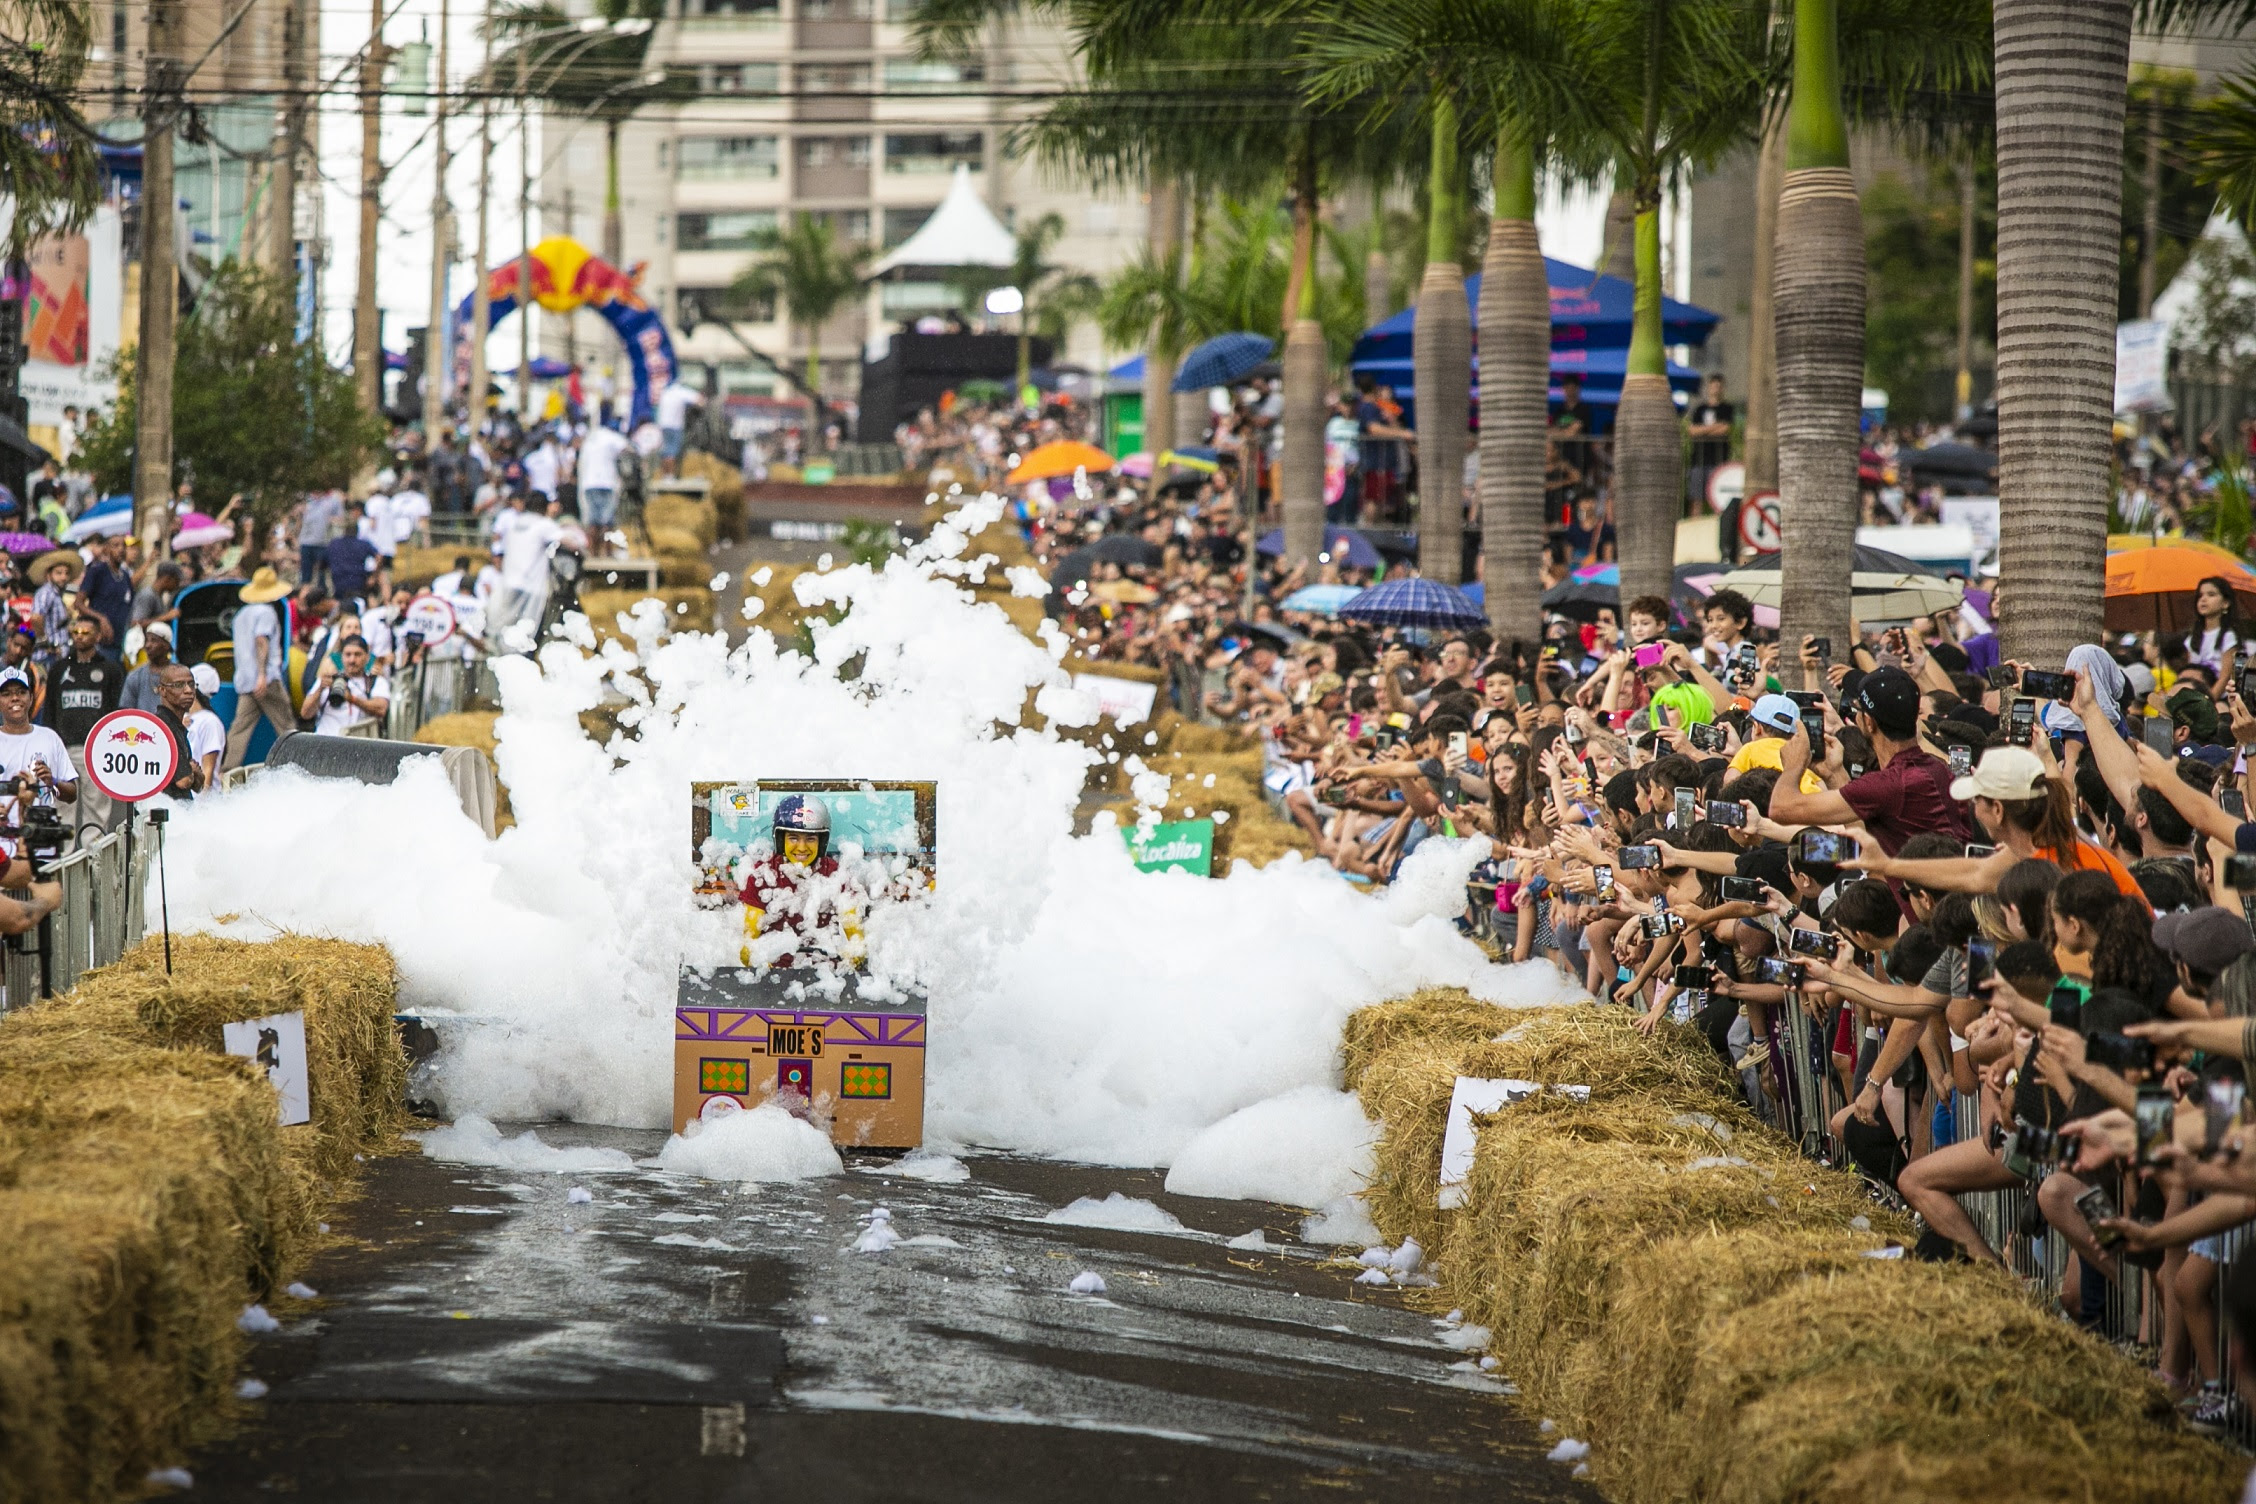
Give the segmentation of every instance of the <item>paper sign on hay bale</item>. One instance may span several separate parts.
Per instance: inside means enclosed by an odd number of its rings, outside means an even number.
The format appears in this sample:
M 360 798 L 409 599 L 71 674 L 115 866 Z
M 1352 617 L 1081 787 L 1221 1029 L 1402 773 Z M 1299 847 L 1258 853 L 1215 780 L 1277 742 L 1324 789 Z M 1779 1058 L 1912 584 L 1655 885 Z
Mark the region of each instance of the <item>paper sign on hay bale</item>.
M 909 1149 L 921 1145 L 926 1037 L 925 999 L 869 972 L 863 935 L 874 912 L 887 904 L 918 901 L 933 885 L 936 866 L 936 786 L 929 782 L 765 780 L 751 783 L 693 785 L 692 833 L 699 908 L 744 915 L 741 940 L 731 931 L 732 959 L 717 955 L 681 966 L 675 1016 L 674 1129 L 772 1100 L 822 1125 L 842 1147 Z M 785 820 L 802 817 L 817 803 L 829 830 L 814 862 L 791 861 L 779 847 L 779 807 Z
M 1476 1115 L 1488 1115 L 1546 1089 L 1542 1084 L 1518 1079 L 1457 1077 L 1455 1083 L 1442 1145 L 1437 1205 L 1440 1210 L 1459 1209 L 1464 1203 L 1477 1145 Z M 1587 1101 L 1589 1094 L 1588 1086 L 1565 1085 L 1548 1088 L 1556 1092 Z
M 224 1052 L 249 1059 L 260 1065 L 279 1096 L 279 1124 L 286 1126 L 310 1122 L 310 1096 L 304 1016 L 300 1010 L 222 1025 Z

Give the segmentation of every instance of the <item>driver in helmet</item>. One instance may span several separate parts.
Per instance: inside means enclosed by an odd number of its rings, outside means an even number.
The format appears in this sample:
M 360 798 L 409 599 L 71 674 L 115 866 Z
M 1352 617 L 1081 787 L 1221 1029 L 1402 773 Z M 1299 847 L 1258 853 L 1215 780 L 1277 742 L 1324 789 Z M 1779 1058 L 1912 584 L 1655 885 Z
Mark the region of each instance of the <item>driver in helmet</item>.
M 792 793 L 778 802 L 772 815 L 773 852 L 752 861 L 741 888 L 747 942 L 739 955 L 744 964 L 751 964 L 751 940 L 780 928 L 805 938 L 812 955 L 788 953 L 770 963 L 779 966 L 809 965 L 839 943 L 833 934 L 841 934 L 850 945 L 859 940 L 860 905 L 839 879 L 840 863 L 830 851 L 830 811 L 818 796 Z M 842 959 L 858 959 L 851 952 Z

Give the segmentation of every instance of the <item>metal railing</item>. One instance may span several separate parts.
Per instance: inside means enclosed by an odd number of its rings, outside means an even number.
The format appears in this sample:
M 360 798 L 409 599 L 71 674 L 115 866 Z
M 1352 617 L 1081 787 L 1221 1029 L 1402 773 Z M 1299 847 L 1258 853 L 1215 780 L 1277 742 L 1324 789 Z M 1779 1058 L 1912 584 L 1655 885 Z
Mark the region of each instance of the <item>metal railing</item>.
M 62 905 L 37 931 L 9 939 L 0 951 L 0 1011 L 26 1006 L 48 991 L 57 994 L 70 990 L 86 972 L 113 964 L 146 935 L 145 894 L 156 851 L 153 832 L 139 823 L 131 833 L 122 828 L 89 841 L 57 861 L 53 874 L 63 889 Z

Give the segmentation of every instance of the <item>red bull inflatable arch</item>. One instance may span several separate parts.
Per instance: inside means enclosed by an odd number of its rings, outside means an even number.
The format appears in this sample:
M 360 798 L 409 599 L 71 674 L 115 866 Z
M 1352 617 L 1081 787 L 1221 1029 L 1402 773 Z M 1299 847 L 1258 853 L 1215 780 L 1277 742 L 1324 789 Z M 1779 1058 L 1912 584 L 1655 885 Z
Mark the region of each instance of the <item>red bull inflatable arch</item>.
M 521 306 L 520 276 L 529 260 L 532 297 L 541 307 L 562 314 L 585 306 L 599 312 L 611 325 L 624 346 L 632 378 L 632 420 L 638 424 L 653 413 L 655 393 L 673 380 L 677 368 L 672 343 L 661 318 L 639 291 L 638 274 L 611 266 L 569 236 L 551 236 L 535 244 L 527 255 L 498 264 L 487 273 L 488 330 Z M 474 297 L 465 297 L 455 312 L 455 328 L 467 332 L 473 316 Z M 468 371 L 467 340 L 458 335 L 455 353 L 458 373 Z

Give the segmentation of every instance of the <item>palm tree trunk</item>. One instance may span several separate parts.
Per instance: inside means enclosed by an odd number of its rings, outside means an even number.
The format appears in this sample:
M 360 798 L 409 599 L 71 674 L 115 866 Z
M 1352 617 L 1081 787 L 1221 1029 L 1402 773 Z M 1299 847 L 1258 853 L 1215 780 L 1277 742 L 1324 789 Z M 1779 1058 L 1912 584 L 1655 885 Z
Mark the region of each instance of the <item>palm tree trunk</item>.
M 1635 227 L 1635 308 L 1632 341 L 1615 422 L 1615 518 L 1621 560 L 1620 592 L 1623 603 L 1643 595 L 1669 596 L 1673 576 L 1676 522 L 1681 511 L 1683 448 L 1682 427 L 1667 380 L 1661 314 L 1658 181 L 1640 193 Z
M 1366 252 L 1363 269 L 1363 284 L 1366 326 L 1380 322 L 1398 312 L 1392 301 L 1392 268 L 1384 249 L 1385 217 L 1385 196 L 1383 187 L 1375 181 L 1368 186 L 1370 221 L 1373 238 L 1371 248 Z
M 1156 455 L 1174 446 L 1173 397 L 1171 389 L 1178 352 L 1164 344 L 1155 328 L 1146 353 L 1142 392 L 1142 413 L 1145 450 Z M 1154 260 L 1163 260 L 1178 250 L 1182 201 L 1175 181 L 1155 175 L 1150 182 L 1147 242 Z
M 1013 394 L 1013 403 L 1022 400 L 1022 395 L 1031 378 L 1031 364 L 1030 331 L 1027 325 L 1028 310 L 1022 306 L 1017 334 L 1017 360 L 1016 379 L 1017 389 Z
M 1456 258 L 1458 201 L 1460 192 L 1456 109 L 1445 94 L 1434 99 L 1427 261 L 1417 303 L 1417 327 L 1413 350 L 1418 458 L 1419 570 L 1424 577 L 1453 585 L 1461 579 L 1464 541 L 1463 468 L 1470 407 L 1471 313 L 1464 291 L 1464 274 Z
M 1749 360 L 1744 437 L 1747 494 L 1779 489 L 1777 346 L 1775 328 L 1775 254 L 1780 197 L 1785 169 L 1786 120 L 1783 108 L 1767 111 L 1757 165 L 1750 312 Z
M 1865 301 L 1863 241 L 1856 188 L 1850 172 L 1838 69 L 1836 0 L 1796 0 L 1794 79 L 1776 243 L 1776 335 L 1779 385 L 1778 444 L 1783 550 L 1781 577 L 1781 640 L 1791 651 L 1805 634 L 1827 636 L 1845 655 L 1851 636 L 1853 551 L 1858 515 L 1858 464 Z
M 1478 321 L 1481 354 L 1480 511 L 1486 614 L 1501 644 L 1517 639 L 1532 645 L 1541 640 L 1540 573 L 1545 536 L 1543 511 L 1550 328 L 1548 282 L 1535 223 L 1536 194 L 1533 152 L 1508 134 L 1498 139 L 1494 171 L 1494 210 L 1485 255 Z
M 1305 564 L 1312 580 L 1324 540 L 1324 425 L 1328 354 L 1320 323 L 1314 316 L 1314 223 L 1319 186 L 1312 140 L 1304 138 L 1296 169 L 1294 257 L 1294 283 L 1298 296 L 1284 348 L 1281 438 L 1277 493 L 1284 531 L 1282 562 L 1286 568 Z M 1255 499 L 1247 497 L 1249 513 Z
M 619 267 L 623 259 L 623 234 L 621 217 L 619 123 L 617 119 L 606 119 L 605 124 L 605 191 L 602 226 L 602 255 L 612 267 Z
M 2003 627 L 2006 655 L 2049 668 L 2061 663 L 2070 647 L 2098 640 L 2104 625 L 2105 537 L 2111 490 L 2111 430 L 2121 224 L 2121 185 L 2131 0 L 1996 0 L 1993 25 L 1996 65 L 1998 201 L 1996 386 L 1999 404 L 2000 564 L 2011 589 Z
M 1633 193 L 1626 183 L 1620 183 L 1609 197 L 1605 217 L 1599 271 L 1628 281 L 1635 277 L 1635 231 L 1636 209 Z M 1617 177 L 1626 178 L 1628 171 L 1626 167 L 1616 166 Z

